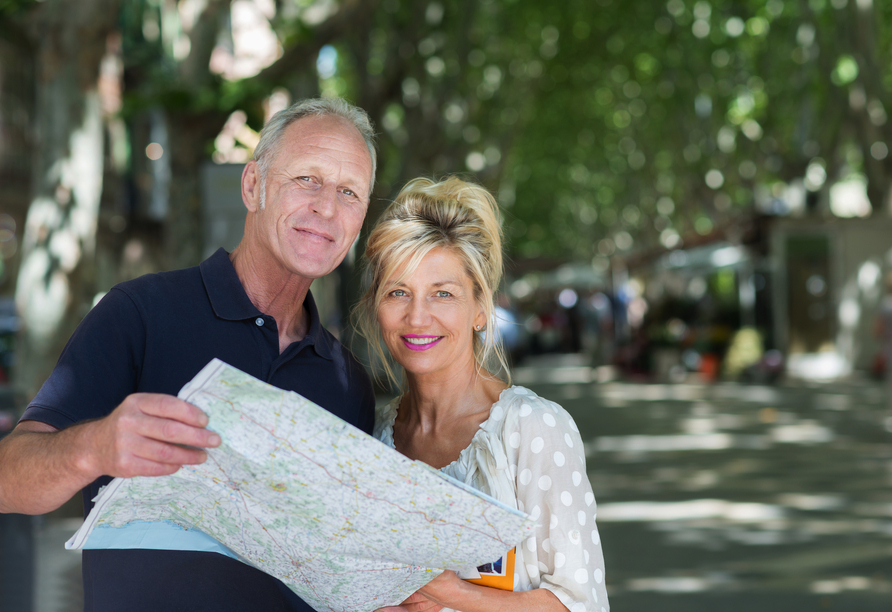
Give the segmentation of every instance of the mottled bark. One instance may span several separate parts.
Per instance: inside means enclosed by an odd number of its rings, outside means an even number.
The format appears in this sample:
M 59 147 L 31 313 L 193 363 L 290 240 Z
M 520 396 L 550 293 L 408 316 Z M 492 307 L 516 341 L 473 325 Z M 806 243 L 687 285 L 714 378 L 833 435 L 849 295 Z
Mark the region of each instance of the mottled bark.
M 171 172 L 171 178 L 168 209 L 164 232 L 165 268 L 177 269 L 197 265 L 202 259 L 204 217 L 202 207 L 201 168 L 209 156 L 206 147 L 219 132 L 226 119 L 225 115 L 205 112 L 200 114 L 168 111 L 167 116 L 169 134 L 168 138 Z

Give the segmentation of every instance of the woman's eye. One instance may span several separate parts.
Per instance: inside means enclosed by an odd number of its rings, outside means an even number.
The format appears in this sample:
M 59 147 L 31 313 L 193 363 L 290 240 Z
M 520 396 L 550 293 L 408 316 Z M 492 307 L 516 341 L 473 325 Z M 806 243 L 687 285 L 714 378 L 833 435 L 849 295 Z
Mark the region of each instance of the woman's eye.
M 390 296 L 395 297 L 402 297 L 406 295 L 405 291 L 403 290 L 395 290 L 390 293 Z
M 445 298 L 447 297 L 451 297 L 451 294 L 447 291 L 442 291 L 442 290 L 437 292 L 437 297 L 441 297 Z

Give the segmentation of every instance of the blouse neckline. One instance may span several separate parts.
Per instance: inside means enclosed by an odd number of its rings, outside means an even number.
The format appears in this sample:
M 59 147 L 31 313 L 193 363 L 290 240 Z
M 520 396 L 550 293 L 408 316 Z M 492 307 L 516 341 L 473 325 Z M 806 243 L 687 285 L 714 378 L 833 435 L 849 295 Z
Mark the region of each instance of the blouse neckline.
M 481 422 L 470 443 L 461 451 L 456 459 L 443 467 L 437 468 L 440 471 L 445 471 L 455 467 L 477 442 L 479 437 L 485 436 L 489 429 L 493 407 L 503 401 L 506 393 L 515 389 L 517 385 L 511 385 L 501 391 L 497 400 L 490 407 L 490 413 L 485 420 Z M 385 416 L 387 420 L 381 432 L 384 441 L 388 443 L 391 447 L 395 448 L 394 431 L 395 420 L 398 413 L 400 403 L 403 396 L 399 395 L 385 406 L 393 406 Z

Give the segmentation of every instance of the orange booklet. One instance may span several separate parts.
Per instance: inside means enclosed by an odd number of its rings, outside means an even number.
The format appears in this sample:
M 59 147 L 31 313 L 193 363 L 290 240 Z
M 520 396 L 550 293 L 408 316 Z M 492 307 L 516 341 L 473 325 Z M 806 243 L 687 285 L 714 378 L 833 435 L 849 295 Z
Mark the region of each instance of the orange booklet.
M 513 547 L 505 556 L 492 563 L 488 563 L 478 567 L 477 569 L 481 576 L 479 579 L 467 579 L 468 582 L 485 586 L 509 591 L 513 591 L 514 579 L 515 555 L 515 550 Z

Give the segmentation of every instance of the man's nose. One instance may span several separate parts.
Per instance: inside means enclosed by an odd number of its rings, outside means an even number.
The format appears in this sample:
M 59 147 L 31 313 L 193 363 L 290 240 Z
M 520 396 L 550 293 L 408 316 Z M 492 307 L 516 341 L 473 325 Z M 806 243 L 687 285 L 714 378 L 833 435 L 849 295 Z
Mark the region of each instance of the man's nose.
M 312 212 L 324 217 L 333 217 L 337 210 L 338 200 L 337 188 L 331 185 L 323 185 L 322 188 L 316 191 L 314 199 L 311 204 Z

